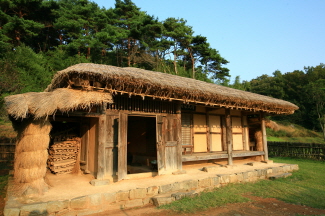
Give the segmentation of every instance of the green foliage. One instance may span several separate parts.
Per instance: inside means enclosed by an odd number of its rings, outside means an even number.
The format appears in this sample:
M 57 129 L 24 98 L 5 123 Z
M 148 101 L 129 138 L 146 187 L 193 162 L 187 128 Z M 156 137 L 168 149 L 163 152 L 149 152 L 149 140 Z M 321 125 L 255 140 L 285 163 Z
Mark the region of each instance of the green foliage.
M 163 206 L 160 208 L 169 209 L 181 213 L 192 213 L 204 210 L 208 208 L 221 206 L 232 203 L 246 202 L 250 200 L 242 195 L 251 194 L 256 196 L 276 198 L 285 202 L 317 208 L 325 209 L 325 186 L 322 181 L 325 177 L 325 161 L 315 161 L 303 159 L 277 158 L 273 158 L 274 162 L 280 163 L 299 164 L 299 171 L 295 171 L 291 177 L 271 181 L 267 180 L 261 180 L 255 183 L 249 183 L 231 184 L 221 188 L 219 188 L 212 192 L 203 192 L 198 197 L 192 198 L 185 198 Z

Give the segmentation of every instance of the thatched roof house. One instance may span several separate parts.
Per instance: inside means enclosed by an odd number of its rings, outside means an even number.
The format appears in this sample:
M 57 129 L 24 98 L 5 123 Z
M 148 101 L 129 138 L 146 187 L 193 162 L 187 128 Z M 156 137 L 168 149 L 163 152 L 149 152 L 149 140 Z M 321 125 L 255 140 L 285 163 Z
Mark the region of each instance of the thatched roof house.
M 28 123 L 21 131 L 17 145 L 20 152 L 24 152 L 24 148 L 30 148 L 26 140 L 25 131 L 29 128 L 40 128 L 34 134 L 42 134 L 43 138 L 42 151 L 48 146 L 59 144 L 73 135 L 73 141 L 77 143 L 74 151 L 79 155 L 67 158 L 78 158 L 72 164 L 81 164 L 81 170 L 85 173 L 89 173 L 100 179 L 123 180 L 127 175 L 137 172 L 144 172 L 144 167 L 152 165 L 159 175 L 182 169 L 182 164 L 192 161 L 227 159 L 230 165 L 235 157 L 263 157 L 267 160 L 267 150 L 265 126 L 265 114 L 291 114 L 299 108 L 290 102 L 192 79 L 159 72 L 154 72 L 136 68 L 122 68 L 111 66 L 85 63 L 72 66 L 56 73 L 51 83 L 44 92 L 36 93 L 28 93 L 6 97 L 5 102 L 9 115 L 15 119 L 28 119 Z M 14 169 L 16 173 L 25 169 L 17 153 L 16 157 L 18 162 Z M 39 183 L 37 187 L 30 182 L 31 178 L 16 182 L 29 187 L 40 188 Z M 55 164 L 55 156 L 48 155 L 51 159 L 47 168 L 52 169 Z M 33 179 L 44 178 L 46 168 Z M 134 169 L 134 164 L 142 164 L 141 168 Z M 64 167 L 55 167 L 61 172 Z M 191 150 L 191 155 L 186 154 L 187 150 Z M 49 122 L 53 129 L 49 132 Z M 32 150 L 37 152 L 37 147 Z M 46 130 L 41 129 L 46 126 Z

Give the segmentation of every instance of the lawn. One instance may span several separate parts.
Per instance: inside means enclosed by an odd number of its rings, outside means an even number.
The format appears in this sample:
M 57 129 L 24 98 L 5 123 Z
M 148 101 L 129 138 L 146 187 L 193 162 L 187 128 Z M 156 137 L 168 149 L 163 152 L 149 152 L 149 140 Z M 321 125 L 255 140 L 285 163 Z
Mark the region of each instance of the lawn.
M 325 161 L 315 161 L 303 159 L 277 158 L 273 158 L 274 162 L 295 164 L 299 164 L 299 171 L 294 172 L 292 176 L 284 179 L 280 179 L 272 181 L 268 180 L 261 180 L 255 183 L 251 183 L 231 184 L 215 190 L 211 192 L 203 192 L 200 196 L 193 198 L 186 198 L 161 207 L 161 208 L 168 209 L 178 212 L 190 212 L 192 213 L 198 211 L 207 210 L 208 208 L 222 206 L 228 203 L 246 202 L 250 200 L 242 195 L 251 194 L 257 196 L 275 198 L 290 203 L 304 205 L 316 208 L 325 209 Z

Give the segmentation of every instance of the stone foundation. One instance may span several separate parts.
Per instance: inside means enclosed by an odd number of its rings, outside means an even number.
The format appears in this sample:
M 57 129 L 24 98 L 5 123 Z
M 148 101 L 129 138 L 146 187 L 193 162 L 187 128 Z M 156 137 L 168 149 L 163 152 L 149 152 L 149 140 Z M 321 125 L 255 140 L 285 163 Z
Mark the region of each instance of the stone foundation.
M 299 169 L 298 165 L 286 164 L 281 166 L 262 169 L 255 169 L 244 172 L 239 172 L 228 174 L 216 174 L 215 176 L 206 178 L 187 180 L 179 182 L 175 182 L 170 184 L 153 186 L 140 188 L 135 188 L 130 190 L 114 192 L 113 193 L 107 192 L 93 194 L 85 196 L 77 197 L 67 200 L 60 200 L 41 203 L 25 204 L 18 207 L 11 207 L 10 202 L 7 202 L 4 210 L 4 216 L 47 215 L 47 216 L 54 215 L 66 216 L 71 215 L 88 215 L 108 210 L 114 208 L 129 208 L 142 206 L 151 203 L 158 206 L 172 202 L 186 196 L 194 197 L 201 191 L 220 187 L 230 183 L 253 182 L 262 179 L 267 179 L 272 176 L 279 175 L 297 170 Z

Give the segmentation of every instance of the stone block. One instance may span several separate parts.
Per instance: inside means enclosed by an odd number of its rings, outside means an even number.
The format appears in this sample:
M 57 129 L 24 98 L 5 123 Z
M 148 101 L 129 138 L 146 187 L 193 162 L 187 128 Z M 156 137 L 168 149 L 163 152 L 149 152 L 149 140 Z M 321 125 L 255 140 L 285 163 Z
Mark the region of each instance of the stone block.
M 173 184 L 172 191 L 170 192 L 173 192 L 178 191 L 182 189 L 182 184 L 180 182 L 176 182 L 174 183 Z
M 7 208 L 5 207 L 3 211 L 3 215 L 6 216 L 19 216 L 20 212 L 20 209 L 18 208 Z
M 159 190 L 158 193 L 160 194 L 164 194 L 172 191 L 173 187 L 173 184 L 166 184 L 168 185 L 163 185 L 159 186 Z
M 128 201 L 118 201 L 120 202 L 116 202 L 115 206 L 118 206 L 119 209 L 124 209 L 127 202 Z
M 282 172 L 282 168 L 280 167 L 272 167 L 272 172 L 273 174 Z
M 130 192 L 130 196 L 129 194 L 130 199 L 140 199 L 145 198 L 147 193 L 147 189 L 145 188 L 138 188 L 136 189 L 131 189 Z
M 280 178 L 284 178 L 288 177 L 292 175 L 292 173 L 283 173 L 281 174 L 269 176 L 269 179 L 272 180 L 279 179 Z
M 147 197 L 142 200 L 143 201 L 143 205 L 146 205 L 152 202 L 149 201 L 151 201 L 151 197 Z
M 292 171 L 299 170 L 299 166 L 296 164 L 291 164 L 291 169 Z
M 288 165 L 283 165 L 282 168 L 283 168 L 283 172 L 290 172 L 291 170 L 291 165 L 287 164 Z
M 211 181 L 211 186 L 214 186 L 215 187 L 220 185 L 220 179 L 217 175 L 216 177 L 210 177 Z
M 70 204 L 70 208 L 78 210 L 79 209 L 84 209 L 88 208 L 89 201 L 89 197 L 87 196 L 81 196 L 83 197 L 79 197 L 72 199 L 71 198 Z
M 129 191 L 120 191 L 116 193 L 116 200 L 117 202 L 122 201 L 130 200 L 129 199 Z
M 49 214 L 50 214 L 63 211 L 69 208 L 69 205 L 70 201 L 68 200 L 64 200 L 60 201 L 60 200 L 58 201 L 51 201 L 47 203 L 47 210 Z
M 158 194 L 159 188 L 158 186 L 150 186 L 152 187 L 148 187 L 147 190 L 147 195 L 151 196 L 156 195 Z
M 102 196 L 103 204 L 106 204 L 104 205 L 109 204 L 115 202 L 116 202 L 116 193 L 104 193 L 100 196 Z
M 106 179 L 104 180 L 94 179 L 90 181 L 90 184 L 94 186 L 98 186 L 109 185 L 110 184 L 110 180 Z
M 230 183 L 230 175 L 228 174 L 218 174 L 217 177 L 218 175 L 221 184 L 226 184 Z
M 143 204 L 143 200 L 141 199 L 134 199 L 132 200 L 126 201 L 125 206 L 125 208 L 131 208 L 141 206 L 145 205 Z
M 211 178 L 207 178 L 205 179 L 199 179 L 198 181 L 198 185 L 200 188 L 211 187 L 212 183 L 211 185 Z
M 184 170 L 179 170 L 171 173 L 174 175 L 177 175 L 186 174 L 186 171 Z
M 265 177 L 267 174 L 267 169 L 258 169 L 254 170 L 257 172 L 257 177 Z
M 229 175 L 230 181 L 230 183 L 237 183 L 238 181 L 238 176 L 234 173 Z
M 102 195 L 100 194 L 93 194 L 88 196 L 89 198 L 89 207 L 91 208 L 95 208 L 100 207 L 103 203 Z
M 237 181 L 239 182 L 243 182 L 244 180 L 243 173 L 241 172 L 237 173 L 235 173 L 237 177 Z
M 37 203 L 35 204 L 25 205 L 21 207 L 20 212 L 20 216 L 35 216 L 33 215 L 42 216 L 46 216 L 48 215 L 47 208 L 47 203 Z
M 267 171 L 267 175 L 271 175 L 273 172 L 272 168 L 268 168 Z
M 194 190 L 198 188 L 198 181 L 196 180 L 188 180 L 184 181 L 180 183 L 181 185 L 181 189 L 188 190 L 193 190 L 194 188 Z
M 174 197 L 154 197 L 152 198 L 153 204 L 154 205 L 158 207 L 162 205 L 168 204 L 176 200 L 175 199 Z
M 247 172 L 242 172 L 243 180 L 245 182 L 249 181 L 249 173 Z
M 177 200 L 181 199 L 185 197 L 194 197 L 198 195 L 198 193 L 195 193 L 197 192 L 193 190 L 188 192 L 182 192 L 174 193 L 170 196 L 173 197 L 174 197 L 175 200 Z
M 216 172 L 219 168 L 220 170 L 220 166 L 206 166 L 208 167 L 204 167 L 203 166 L 202 171 L 207 172 Z

